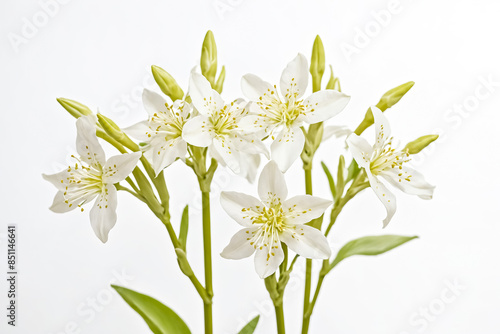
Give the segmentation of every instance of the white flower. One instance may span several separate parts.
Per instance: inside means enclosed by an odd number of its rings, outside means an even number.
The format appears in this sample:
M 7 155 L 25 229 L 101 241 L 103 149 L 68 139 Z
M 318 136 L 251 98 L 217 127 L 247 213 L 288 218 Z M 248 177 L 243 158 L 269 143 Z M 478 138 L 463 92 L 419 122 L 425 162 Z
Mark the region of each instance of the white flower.
M 177 100 L 171 105 L 160 95 L 145 88 L 142 96 L 144 107 L 149 116 L 147 121 L 140 122 L 124 130 L 125 132 L 138 140 L 145 142 L 147 145 L 142 148 L 146 157 L 151 161 L 156 174 L 157 175 L 165 168 L 171 164 L 178 158 L 185 158 L 187 151 L 187 144 L 182 138 L 182 133 L 183 127 L 190 116 L 191 106 L 183 101 Z
M 349 101 L 350 97 L 335 90 L 325 90 L 314 93 L 306 99 L 301 99 L 305 92 L 308 84 L 308 67 L 307 60 L 302 54 L 298 54 L 296 58 L 289 63 L 282 73 L 280 84 L 281 99 L 278 93 L 277 86 L 274 86 L 249 73 L 242 78 L 242 91 L 252 102 L 251 111 L 253 115 L 249 116 L 242 122 L 241 126 L 247 128 L 253 127 L 271 136 L 274 141 L 271 147 L 271 156 L 278 164 L 284 173 L 300 155 L 304 146 L 305 138 L 300 127 L 305 123 L 313 124 L 327 120 L 342 111 Z
M 77 133 L 76 147 L 80 158 L 73 157 L 77 160 L 74 166 L 70 166 L 64 171 L 51 175 L 43 175 L 44 179 L 52 183 L 58 190 L 50 209 L 57 213 L 64 213 L 79 207 L 83 210 L 81 206 L 97 198 L 90 212 L 90 221 L 96 235 L 104 244 L 107 240 L 109 232 L 116 222 L 117 190 L 113 184 L 123 180 L 130 174 L 135 167 L 142 154 L 138 152 L 114 156 L 106 161 L 105 154 L 96 137 L 95 122 L 91 115 L 77 119 Z
M 324 126 L 324 130 L 323 134 L 322 141 L 325 141 L 332 137 L 338 138 L 347 137 L 354 132 L 346 126 L 342 126 L 332 125 L 330 126 Z
M 388 214 L 382 223 L 385 228 L 396 211 L 396 198 L 378 178 L 380 176 L 395 187 L 406 193 L 419 196 L 424 199 L 431 199 L 433 194 L 434 187 L 426 182 L 421 174 L 405 164 L 410 160 L 408 152 L 392 148 L 392 141 L 390 125 L 380 109 L 376 107 L 371 107 L 374 118 L 376 136 L 374 145 L 371 147 L 365 139 L 355 134 L 351 134 L 347 140 L 349 149 L 359 166 L 365 169 L 371 187 L 385 207 Z
M 199 73 L 192 72 L 190 80 L 189 94 L 192 100 L 194 106 L 200 114 L 187 122 L 184 127 L 182 135 L 185 141 L 192 145 L 200 147 L 208 147 L 212 156 L 221 161 L 236 173 L 240 173 L 242 161 L 241 162 L 240 151 L 252 154 L 258 154 L 262 153 L 267 155 L 267 151 L 262 141 L 252 133 L 244 130 L 240 126 L 240 121 L 249 113 L 246 107 L 247 102 L 240 100 L 236 100 L 226 105 L 218 93 L 212 89 L 209 82 Z
M 220 255 L 228 259 L 239 259 L 247 257 L 255 253 L 255 269 L 260 277 L 264 278 L 274 273 L 282 262 L 284 258 L 281 242 L 286 243 L 289 248 L 304 257 L 311 258 L 328 259 L 332 253 L 325 237 L 319 230 L 304 224 L 322 215 L 331 204 L 331 201 L 307 195 L 296 196 L 286 200 L 287 194 L 287 188 L 284 177 L 275 162 L 271 161 L 264 168 L 259 178 L 258 191 L 260 200 L 248 195 L 236 192 L 221 192 L 221 204 L 228 215 L 245 228 L 236 233 L 232 238 L 229 244 Z

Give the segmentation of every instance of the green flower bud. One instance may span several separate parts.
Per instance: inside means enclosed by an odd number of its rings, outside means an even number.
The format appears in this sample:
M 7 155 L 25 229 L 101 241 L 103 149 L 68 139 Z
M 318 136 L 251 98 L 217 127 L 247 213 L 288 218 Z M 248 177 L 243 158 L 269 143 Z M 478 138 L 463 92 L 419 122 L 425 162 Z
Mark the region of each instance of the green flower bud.
M 98 121 L 100 125 L 109 136 L 121 144 L 130 149 L 134 151 L 139 151 L 139 146 L 130 139 L 120 128 L 116 123 L 107 117 L 99 113 L 97 115 Z
M 310 72 L 312 76 L 313 88 L 313 92 L 321 90 L 321 83 L 322 77 L 325 71 L 325 56 L 324 47 L 321 38 L 317 35 L 314 42 L 312 51 L 310 68 Z
M 425 135 L 407 144 L 404 149 L 405 150 L 410 154 L 416 154 L 418 153 L 426 147 L 433 142 L 438 139 L 439 135 Z
M 214 37 L 212 31 L 208 30 L 203 42 L 201 56 L 200 65 L 202 73 L 212 85 L 213 87 L 215 83 L 215 78 L 217 70 L 217 49 Z
M 82 116 L 91 115 L 92 111 L 86 106 L 76 101 L 68 99 L 62 98 L 57 98 L 57 100 L 61 106 L 67 110 L 73 117 L 78 118 Z
M 406 83 L 392 89 L 388 91 L 383 95 L 379 101 L 376 106 L 383 112 L 387 109 L 393 107 L 413 86 L 415 82 L 411 81 Z M 374 120 L 371 108 L 369 108 L 365 115 L 364 119 L 357 128 L 354 132 L 359 136 L 363 131 L 374 123 Z
M 180 86 L 177 83 L 173 77 L 166 71 L 160 67 L 153 65 L 152 68 L 152 73 L 155 80 L 158 85 L 163 93 L 170 97 L 172 101 L 180 100 L 184 97 L 184 93 Z

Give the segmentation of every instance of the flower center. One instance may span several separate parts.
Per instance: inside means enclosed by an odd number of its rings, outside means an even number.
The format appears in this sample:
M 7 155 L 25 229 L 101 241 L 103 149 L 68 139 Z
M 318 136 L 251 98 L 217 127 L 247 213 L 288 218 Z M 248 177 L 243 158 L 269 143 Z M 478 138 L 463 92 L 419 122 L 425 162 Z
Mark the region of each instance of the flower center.
M 375 175 L 377 175 L 384 171 L 394 168 L 402 169 L 403 164 L 410 161 L 409 154 L 408 152 L 396 150 L 392 148 L 392 137 L 386 141 L 382 147 L 375 150 L 372 155 L 371 160 L 370 166 L 371 172 Z
M 215 111 L 210 115 L 209 119 L 213 127 L 213 129 L 216 135 L 225 136 L 229 135 L 234 129 L 238 128 L 238 122 L 241 118 L 246 112 L 245 108 L 241 108 L 238 106 L 234 107 L 235 100 L 228 105 L 226 105 L 221 109 Z
M 79 159 L 74 156 L 71 157 L 77 160 L 74 166 L 68 166 L 67 172 L 70 174 L 66 181 L 68 184 L 63 195 L 66 203 L 71 207 L 74 203 L 80 207 L 96 195 L 102 192 L 104 185 L 102 179 L 103 172 L 102 171 L 102 166 L 98 165 L 85 166 Z
M 156 135 L 160 134 L 164 135 L 166 141 L 180 137 L 182 134 L 182 129 L 187 120 L 182 113 L 184 106 L 183 104 L 179 105 L 178 109 L 168 105 L 166 103 L 167 112 L 160 111 L 156 113 L 151 117 L 149 121 L 149 126 L 152 131 L 147 133 L 148 137 L 156 136 Z
M 247 238 L 256 250 L 258 248 L 268 247 L 270 256 L 274 256 L 273 249 L 279 248 L 280 239 L 279 236 L 284 230 L 293 227 L 286 223 L 284 213 L 280 203 L 273 201 L 270 207 L 256 207 L 260 210 L 260 214 L 252 219 L 252 224 L 261 225 L 258 229 L 252 232 L 246 232 L 252 234 Z

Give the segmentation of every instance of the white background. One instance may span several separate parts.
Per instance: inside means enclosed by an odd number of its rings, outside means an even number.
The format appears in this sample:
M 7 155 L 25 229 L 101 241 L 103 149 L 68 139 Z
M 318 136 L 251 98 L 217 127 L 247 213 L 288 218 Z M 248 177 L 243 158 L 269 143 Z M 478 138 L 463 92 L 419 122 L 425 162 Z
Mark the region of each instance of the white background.
M 53 16 L 47 17 L 38 1 L 2 1 L 0 5 L 1 85 L 0 113 L 2 152 L 1 165 L 1 268 L 5 269 L 5 226 L 9 223 L 19 224 L 19 273 L 18 328 L 6 326 L 5 309 L 7 285 L 3 277 L 0 282 L 1 332 L 34 334 L 77 333 L 148 333 L 147 325 L 108 286 L 118 272 L 126 272 L 125 282 L 118 283 L 154 296 L 177 311 L 195 333 L 202 333 L 202 305 L 187 279 L 180 273 L 165 229 L 145 207 L 123 192 L 119 194 L 118 222 L 105 245 L 95 237 L 88 221 L 88 211 L 57 215 L 47 209 L 56 190 L 41 178 L 41 173 L 53 173 L 64 167 L 74 150 L 75 122 L 56 102 L 56 96 L 79 100 L 125 126 L 146 118 L 139 99 L 143 86 L 155 87 L 150 74 L 150 64 L 164 67 L 186 88 L 189 71 L 198 62 L 201 43 L 207 28 L 215 31 L 220 63 L 228 66 L 224 95 L 227 100 L 240 97 L 240 77 L 249 71 L 277 84 L 282 68 L 300 51 L 309 58 L 314 35 L 322 35 L 328 61 L 341 79 L 343 91 L 353 96 L 347 109 L 329 123 L 356 127 L 369 105 L 374 104 L 386 90 L 411 80 L 417 83 L 397 106 L 387 113 L 395 135 L 403 144 L 424 134 L 442 133 L 441 139 L 416 158 L 415 164 L 436 188 L 434 201 L 425 201 L 398 193 L 398 213 L 385 231 L 380 228 L 385 211 L 370 189 L 351 202 L 340 216 L 330 240 L 335 253 L 345 242 L 360 236 L 387 233 L 421 236 L 403 247 L 376 258 L 352 258 L 342 264 L 328 277 L 312 318 L 311 333 L 381 333 L 385 334 L 444 333 L 499 333 L 500 272 L 498 268 L 499 244 L 499 166 L 500 78 L 498 37 L 500 5 L 498 1 L 461 1 L 401 0 L 384 26 L 376 22 L 375 14 L 390 7 L 389 0 L 313 1 L 220 0 L 196 1 L 117 1 L 73 0 L 48 9 Z M 257 313 L 263 315 L 256 333 L 274 333 L 274 316 L 262 281 L 255 275 L 252 259 L 230 262 L 217 256 L 239 226 L 222 213 L 216 194 L 222 189 L 256 192 L 255 187 L 221 169 L 216 176 L 213 201 L 213 237 L 215 281 L 214 318 L 216 333 L 232 334 Z M 195 180 L 187 167 L 177 162 L 166 171 L 171 197 L 173 224 L 177 228 L 183 205 L 192 205 L 188 255 L 198 275 L 202 277 L 199 197 Z M 286 295 L 286 320 L 289 333 L 299 333 L 302 301 L 301 262 Z M 324 144 L 316 161 L 314 176 L 315 194 L 330 198 L 319 163 L 323 159 L 333 170 L 344 145 L 333 140 Z M 303 172 L 298 161 L 287 174 L 291 194 L 303 193 Z M 341 48 L 349 44 L 358 49 L 350 58 Z M 358 35 L 367 28 L 371 37 L 362 41 Z M 26 31 L 27 22 L 38 24 L 36 31 Z M 22 43 L 16 46 L 10 40 L 23 37 Z M 485 87 L 487 78 L 497 84 Z M 371 130 L 364 135 L 372 141 Z

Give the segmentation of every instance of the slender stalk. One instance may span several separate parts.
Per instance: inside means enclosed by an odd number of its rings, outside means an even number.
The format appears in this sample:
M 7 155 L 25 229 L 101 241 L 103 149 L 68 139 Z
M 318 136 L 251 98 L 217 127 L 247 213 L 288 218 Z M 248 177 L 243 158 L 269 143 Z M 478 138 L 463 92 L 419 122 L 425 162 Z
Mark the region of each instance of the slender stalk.
M 284 318 L 283 303 L 279 304 L 281 305 L 275 306 L 276 319 L 277 327 L 277 333 L 280 334 L 285 334 L 285 325 Z
M 309 321 L 310 317 L 306 316 L 309 308 L 310 300 L 311 287 L 312 277 L 311 278 L 312 270 L 312 259 L 306 259 L 306 266 L 305 281 L 304 294 L 303 313 L 302 334 L 308 333 Z M 309 169 L 304 169 L 305 175 L 305 189 L 307 195 L 312 195 L 312 168 L 307 168 Z
M 206 334 L 210 334 L 213 332 L 212 315 L 212 302 L 211 300 L 213 295 L 212 274 L 212 263 L 211 248 L 210 205 L 210 193 L 207 191 L 202 191 L 202 199 L 203 221 L 203 235 L 204 255 L 205 277 L 205 288 L 208 295 L 210 299 L 210 302 L 204 302 L 205 331 Z

